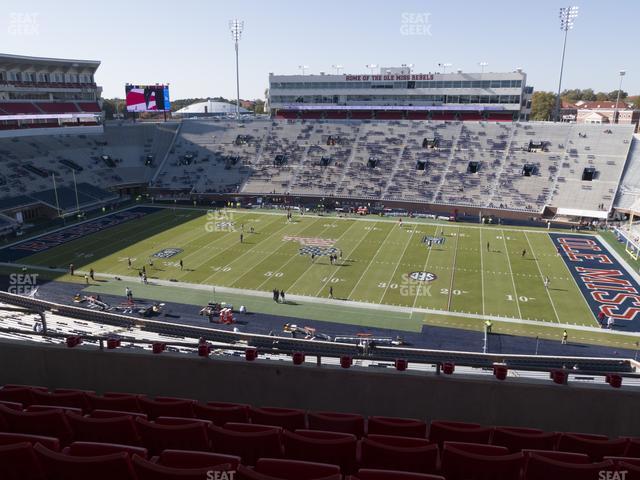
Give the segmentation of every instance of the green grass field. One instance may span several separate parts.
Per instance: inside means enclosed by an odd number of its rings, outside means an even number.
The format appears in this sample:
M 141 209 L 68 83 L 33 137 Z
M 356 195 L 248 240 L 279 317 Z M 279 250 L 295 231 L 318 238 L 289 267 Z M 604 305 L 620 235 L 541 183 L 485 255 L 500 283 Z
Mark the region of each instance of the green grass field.
M 21 263 L 36 266 L 65 268 L 71 262 L 80 270 L 94 269 L 96 273 L 138 277 L 137 269 L 146 266 L 149 277 L 195 284 L 203 284 L 269 292 L 276 287 L 290 294 L 328 298 L 330 286 L 336 298 L 381 305 L 399 306 L 433 310 L 448 314 L 469 314 L 596 327 L 597 323 L 546 231 L 518 228 L 483 227 L 451 223 L 404 223 L 376 217 L 346 218 L 295 215 L 292 222 L 287 222 L 285 215 L 238 210 L 212 215 L 200 210 L 162 209 L 133 222 L 129 222 L 22 259 Z M 310 256 L 300 254 L 301 243 L 283 237 L 300 237 L 327 240 L 343 253 L 334 266 L 323 256 L 312 262 Z M 416 281 L 407 276 L 412 272 L 431 272 L 437 277 L 431 282 Z M 152 258 L 153 254 L 167 248 L 180 248 L 182 252 L 168 259 Z M 443 236 L 445 243 L 428 248 L 422 241 L 424 236 Z M 542 283 L 545 276 L 552 282 L 547 290 Z M 244 230 L 244 243 L 240 242 L 241 225 Z M 132 260 L 134 269 L 128 269 L 127 258 Z M 154 267 L 148 265 L 149 257 L 154 259 Z M 184 262 L 184 271 L 179 268 L 179 260 Z M 228 227 L 232 221 L 235 231 Z

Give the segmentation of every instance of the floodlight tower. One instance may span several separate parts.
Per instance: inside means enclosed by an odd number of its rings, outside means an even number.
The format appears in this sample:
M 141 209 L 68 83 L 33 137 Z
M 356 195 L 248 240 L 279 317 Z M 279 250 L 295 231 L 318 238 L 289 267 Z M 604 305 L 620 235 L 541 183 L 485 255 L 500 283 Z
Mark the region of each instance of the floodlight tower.
M 479 62 L 478 61 L 478 66 L 479 65 L 481 69 L 481 73 L 484 73 L 484 70 L 489 64 L 490 63 L 483 61 Z
M 230 30 L 235 46 L 236 72 L 237 101 L 236 104 L 236 116 L 238 120 L 240 117 L 240 106 L 239 83 L 239 66 L 238 55 L 239 41 L 244 28 L 244 21 L 236 19 L 229 21 Z
M 453 66 L 453 64 L 451 63 L 438 63 L 438 66 L 443 68 L 443 73 L 446 73 L 446 69 Z
M 379 66 L 376 64 L 369 64 L 365 65 L 365 67 L 371 70 L 371 75 L 374 75 L 375 73 L 375 69 Z
M 619 123 L 618 110 L 619 101 L 621 92 L 622 84 L 623 77 L 625 76 L 626 72 L 625 70 L 620 70 L 619 73 L 620 79 L 619 88 L 617 94 L 616 102 L 615 106 L 614 117 L 613 119 L 614 123 Z
M 564 37 L 559 83 L 556 101 L 555 112 L 555 121 L 560 121 L 560 97 L 564 63 L 568 31 L 573 28 L 575 19 L 578 15 L 579 6 L 569 6 L 560 8 L 559 16 L 560 20 L 560 27 L 563 32 L 564 30 Z
M 332 65 L 332 67 L 335 71 L 336 75 L 339 75 L 341 70 L 344 68 L 342 65 L 338 64 L 336 64 Z

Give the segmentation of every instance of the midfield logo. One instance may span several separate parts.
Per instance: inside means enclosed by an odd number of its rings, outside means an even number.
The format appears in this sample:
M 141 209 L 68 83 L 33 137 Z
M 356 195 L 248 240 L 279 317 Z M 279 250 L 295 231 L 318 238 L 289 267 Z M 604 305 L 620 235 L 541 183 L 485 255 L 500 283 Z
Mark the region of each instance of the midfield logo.
M 153 257 L 167 259 L 165 258 L 170 258 L 182 252 L 183 250 L 179 248 L 166 248 L 162 250 L 153 254 Z
M 303 246 L 331 247 L 337 242 L 333 239 L 327 239 L 316 237 L 308 237 L 288 236 L 284 236 L 282 241 L 295 241 L 299 243 Z

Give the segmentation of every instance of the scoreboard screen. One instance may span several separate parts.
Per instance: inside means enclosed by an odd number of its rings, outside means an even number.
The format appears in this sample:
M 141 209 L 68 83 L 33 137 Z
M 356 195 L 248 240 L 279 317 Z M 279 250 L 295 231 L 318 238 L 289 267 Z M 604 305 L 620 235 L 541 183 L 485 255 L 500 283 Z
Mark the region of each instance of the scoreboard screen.
M 134 85 L 128 84 L 125 86 L 126 96 L 126 107 L 128 112 L 158 112 L 170 110 L 169 89 L 168 85 Z

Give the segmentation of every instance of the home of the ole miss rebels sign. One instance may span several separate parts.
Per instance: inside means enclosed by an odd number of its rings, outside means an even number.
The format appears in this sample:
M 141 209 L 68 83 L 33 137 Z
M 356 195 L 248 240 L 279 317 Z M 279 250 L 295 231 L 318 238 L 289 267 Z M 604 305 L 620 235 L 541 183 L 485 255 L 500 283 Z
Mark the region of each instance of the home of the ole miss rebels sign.
M 345 80 L 348 81 L 417 81 L 434 80 L 434 74 L 386 74 L 382 75 L 378 74 L 366 75 L 346 75 Z
M 565 262 L 596 317 L 601 312 L 607 317 L 611 317 L 617 321 L 628 321 L 624 328 L 635 330 L 640 330 L 640 325 L 637 321 L 640 317 L 640 287 L 636 281 L 620 263 L 596 237 L 583 235 L 568 235 L 552 233 L 551 238 Z

